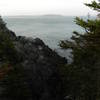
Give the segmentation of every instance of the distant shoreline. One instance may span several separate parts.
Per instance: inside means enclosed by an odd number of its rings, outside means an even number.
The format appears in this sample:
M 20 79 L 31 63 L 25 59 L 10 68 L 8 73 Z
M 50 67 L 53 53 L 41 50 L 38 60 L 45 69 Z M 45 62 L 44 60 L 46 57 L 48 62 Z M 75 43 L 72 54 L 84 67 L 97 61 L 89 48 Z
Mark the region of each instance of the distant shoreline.
M 79 15 L 74 16 L 76 15 L 57 15 L 49 14 L 51 15 L 48 14 L 46 15 L 4 15 L 1 17 L 39 17 L 37 16 L 43 17 L 41 16 L 45 17 L 43 16 L 52 17 L 75 17 Z M 81 17 L 86 17 L 87 15 L 86 16 L 84 15 L 82 16 L 78 16 Z M 95 15 L 90 15 L 93 17 L 95 17 Z
M 73 19 L 77 17 L 77 16 L 72 16 L 58 15 L 20 15 L 16 16 L 3 16 L 1 17 L 5 19 L 6 18 L 11 18 L 15 19 L 13 18 L 21 19 L 19 18 L 24 19 L 22 18 L 28 19 L 26 18 L 30 19 L 29 18 L 31 19 L 38 18 L 44 18 L 42 19 L 47 18 L 51 18 L 49 19 L 54 18 L 54 19 L 57 18 L 73 18 Z M 88 18 L 88 16 L 78 16 L 79 17 L 84 18 Z M 90 18 L 95 18 L 95 16 L 90 16 Z

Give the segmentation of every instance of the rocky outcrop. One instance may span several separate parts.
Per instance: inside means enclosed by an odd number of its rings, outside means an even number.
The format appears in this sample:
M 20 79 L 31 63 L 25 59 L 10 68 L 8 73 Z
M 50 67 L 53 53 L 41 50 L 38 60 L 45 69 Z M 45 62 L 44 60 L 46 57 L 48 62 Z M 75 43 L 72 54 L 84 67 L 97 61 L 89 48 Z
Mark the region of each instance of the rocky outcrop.
M 65 58 L 60 57 L 57 53 L 53 51 L 47 46 L 43 43 L 43 41 L 38 38 L 34 39 L 32 38 L 28 38 L 20 36 L 18 36 L 14 42 L 15 46 L 16 49 L 21 56 L 22 57 L 22 61 L 21 64 L 23 65 L 24 69 L 27 74 L 27 77 L 29 81 L 29 84 L 31 84 L 31 88 L 33 92 L 32 92 L 34 96 L 33 95 L 33 99 L 36 98 L 38 98 L 35 100 L 62 100 L 62 94 L 63 88 L 61 80 L 58 69 L 59 66 L 66 63 L 66 62 Z
M 9 30 L 8 30 L 5 26 L 3 30 L 0 25 L 0 32 L 2 32 L 7 35 L 9 35 L 10 38 L 13 42 L 15 49 L 17 53 L 17 62 L 14 58 L 15 62 L 13 63 L 18 66 L 20 66 L 21 65 L 24 70 L 25 75 L 23 80 L 21 77 L 17 77 L 18 81 L 15 80 L 10 82 L 14 82 L 15 81 L 12 91 L 15 89 L 15 95 L 17 95 L 16 91 L 19 91 L 18 86 L 20 85 L 17 85 L 17 88 L 15 88 L 16 84 L 19 84 L 19 80 L 21 81 L 23 85 L 20 86 L 20 88 L 24 88 L 24 84 L 27 88 L 28 86 L 29 99 L 25 99 L 24 97 L 24 100 L 63 100 L 63 95 L 62 97 L 63 91 L 63 87 L 59 72 L 59 66 L 64 64 L 67 63 L 66 59 L 61 57 L 55 52 L 52 50 L 47 46 L 44 43 L 41 39 L 37 38 L 35 39 L 22 36 L 16 36 L 15 33 Z M 20 94 L 20 99 L 16 97 L 13 96 L 13 99 L 10 98 L 10 100 L 20 100 L 21 98 L 21 92 L 19 92 Z M 13 85 L 13 83 L 8 83 L 11 84 Z M 27 93 L 26 91 L 26 95 L 28 95 Z M 11 95 L 14 93 L 12 92 L 13 93 L 9 95 Z M 6 100 L 8 100 L 7 97 Z M 1 94 L 1 90 L 0 92 Z M 5 100 L 5 97 L 4 98 Z

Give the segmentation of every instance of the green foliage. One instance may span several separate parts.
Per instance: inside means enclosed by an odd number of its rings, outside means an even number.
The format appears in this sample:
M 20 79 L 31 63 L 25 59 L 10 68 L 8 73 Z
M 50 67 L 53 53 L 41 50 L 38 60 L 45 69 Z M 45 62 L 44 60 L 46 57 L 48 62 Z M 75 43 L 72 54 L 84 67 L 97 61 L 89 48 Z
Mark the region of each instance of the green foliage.
M 9 38 L 9 36 L 8 38 L 5 34 L 1 33 L 0 34 L 0 54 L 3 61 L 3 59 L 8 60 L 9 59 L 10 61 L 12 54 L 11 55 L 12 51 L 14 48 L 13 44 Z
M 77 25 L 78 25 L 85 29 L 86 33 L 89 34 L 96 34 L 100 32 L 99 28 L 100 26 L 100 20 L 94 19 L 96 20 L 91 20 L 87 19 L 89 20 L 85 21 L 84 20 L 79 18 L 80 17 L 76 17 L 76 21 L 75 21 Z
M 3 88 L 3 90 L 4 91 L 0 92 L 0 99 L 3 98 L 1 99 L 19 100 L 21 99 L 28 100 L 31 94 L 31 92 L 30 92 L 28 84 L 27 85 L 26 80 L 25 76 L 26 78 L 24 71 L 24 69 L 20 63 L 20 59 L 19 55 L 14 46 L 13 42 L 10 38 L 10 37 L 9 33 L 6 33 L 10 31 L 6 28 L 6 25 L 0 16 L 0 88 Z
M 9 100 L 9 99 L 12 100 L 20 100 L 24 99 L 25 100 L 29 100 L 32 96 L 32 92 L 31 94 L 32 90 L 31 92 L 30 87 L 26 80 L 26 77 L 28 76 L 26 76 L 24 71 L 22 65 L 18 63 L 17 65 L 13 66 L 11 70 L 7 73 L 5 78 L 3 78 L 3 80 L 2 84 L 1 84 L 4 89 L 2 92 L 1 96 L 3 97 L 1 98 L 7 98 Z
M 62 74 L 65 86 L 66 94 L 67 95 L 72 95 L 72 97 L 77 99 L 80 100 L 95 100 L 98 98 L 100 98 L 100 85 L 99 87 L 100 81 L 100 73 L 99 75 L 100 67 L 100 32 L 100 20 L 95 19 L 93 20 L 88 19 L 86 20 L 82 19 L 78 17 L 76 17 L 76 21 L 75 19 L 76 24 L 80 26 L 85 30 L 84 34 L 76 32 L 76 31 L 73 32 L 73 36 L 71 37 L 71 41 L 66 41 L 68 40 L 62 41 L 61 40 L 60 46 L 64 49 L 72 49 L 73 61 L 71 64 L 65 65 L 62 69 Z M 100 7 L 100 3 L 94 1 L 90 4 L 84 4 L 87 6 L 94 9 L 95 10 L 99 11 Z
M 95 2 L 97 1 L 92 1 L 92 3 L 90 4 L 85 3 L 85 5 L 91 8 L 93 8 L 93 10 L 100 11 L 100 3 Z
M 6 28 L 6 24 L 2 19 L 0 15 L 0 32 L 3 31 L 4 31 L 8 28 Z

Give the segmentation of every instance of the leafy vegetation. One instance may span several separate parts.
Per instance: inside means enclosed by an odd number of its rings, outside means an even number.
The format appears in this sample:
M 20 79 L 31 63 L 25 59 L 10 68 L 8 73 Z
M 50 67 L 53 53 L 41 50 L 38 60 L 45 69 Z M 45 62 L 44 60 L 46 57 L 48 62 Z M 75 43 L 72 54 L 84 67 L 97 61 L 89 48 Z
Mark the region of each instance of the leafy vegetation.
M 73 40 L 69 41 L 66 40 L 62 41 L 61 40 L 60 46 L 64 49 L 72 49 L 73 61 L 71 64 L 66 65 L 62 67 L 62 75 L 65 86 L 65 95 L 69 95 L 73 97 L 74 99 L 79 100 L 99 100 L 100 98 L 100 63 L 100 20 L 96 19 L 91 20 L 91 19 L 84 20 L 84 19 L 77 17 L 76 16 L 76 21 L 75 19 L 76 24 L 82 27 L 85 31 L 85 33 L 84 34 L 74 31 L 73 34 L 74 35 L 70 38 Z M 91 4 L 84 4 L 87 6 L 97 11 L 97 12 L 100 11 L 100 3 L 93 0 Z
M 22 99 L 26 100 L 30 98 L 29 97 L 31 93 L 29 93 L 29 88 L 25 82 L 25 75 L 24 70 L 21 64 L 20 63 L 20 58 L 14 46 L 13 42 L 10 38 L 10 35 L 7 33 L 9 32 L 7 28 L 6 29 L 6 25 L 3 21 L 1 17 L 0 18 L 0 88 L 3 88 L 2 92 L 0 92 L 0 99 L 3 99 L 18 100 Z

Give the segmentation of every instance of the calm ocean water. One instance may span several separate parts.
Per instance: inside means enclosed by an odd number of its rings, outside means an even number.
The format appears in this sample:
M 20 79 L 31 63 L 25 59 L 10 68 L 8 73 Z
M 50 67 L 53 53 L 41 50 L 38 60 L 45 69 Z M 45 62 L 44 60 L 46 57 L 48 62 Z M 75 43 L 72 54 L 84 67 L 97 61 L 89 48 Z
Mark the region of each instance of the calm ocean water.
M 30 37 L 36 38 L 37 37 L 41 38 L 47 45 L 53 49 L 59 48 L 58 43 L 59 45 L 59 41 L 64 39 L 68 39 L 72 36 L 72 32 L 75 30 L 79 31 L 83 31 L 82 30 L 80 27 L 75 24 L 74 19 L 75 17 L 58 16 L 28 16 L 20 17 L 14 16 L 16 17 L 3 17 L 4 20 L 7 24 L 8 28 L 15 32 L 18 35 Z

